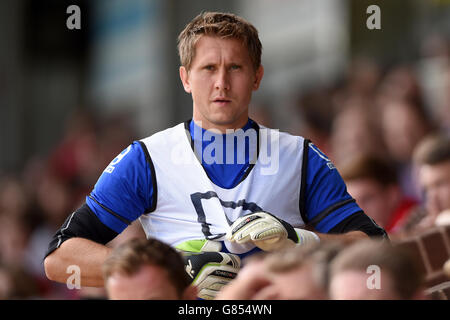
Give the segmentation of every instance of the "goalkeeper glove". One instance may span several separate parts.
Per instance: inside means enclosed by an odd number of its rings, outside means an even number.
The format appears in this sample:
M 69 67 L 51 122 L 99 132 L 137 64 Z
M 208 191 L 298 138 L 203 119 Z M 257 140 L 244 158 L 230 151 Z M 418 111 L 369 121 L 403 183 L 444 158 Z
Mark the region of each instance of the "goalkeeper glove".
M 193 284 L 198 288 L 198 292 L 197 296 L 202 299 L 209 300 L 213 300 L 221 288 L 235 278 L 240 268 L 241 264 L 240 258 L 236 255 L 222 252 L 183 252 L 183 256 L 185 263 L 185 269 Z
M 272 251 L 291 246 L 297 245 L 304 245 L 308 243 L 321 241 L 315 233 L 302 229 L 297 229 L 293 227 L 285 221 L 276 217 L 269 213 L 261 211 L 249 214 L 239 218 L 232 224 L 229 231 L 226 236 L 229 241 L 234 241 L 238 243 L 244 243 L 250 241 L 252 241 L 256 246 L 265 251 Z

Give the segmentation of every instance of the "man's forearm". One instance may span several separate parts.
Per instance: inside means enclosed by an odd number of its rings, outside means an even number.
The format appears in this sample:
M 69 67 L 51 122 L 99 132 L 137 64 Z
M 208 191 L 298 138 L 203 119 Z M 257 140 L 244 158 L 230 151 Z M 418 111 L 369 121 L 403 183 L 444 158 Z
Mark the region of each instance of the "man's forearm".
M 101 267 L 106 258 L 108 257 L 112 249 L 87 239 L 81 238 L 71 238 L 62 243 L 60 247 L 45 258 L 44 265 L 46 274 L 49 279 L 57 282 L 66 283 L 67 279 L 71 276 L 71 273 L 67 271 L 69 266 L 79 266 L 81 282 L 81 286 L 100 287 L 104 286 Z

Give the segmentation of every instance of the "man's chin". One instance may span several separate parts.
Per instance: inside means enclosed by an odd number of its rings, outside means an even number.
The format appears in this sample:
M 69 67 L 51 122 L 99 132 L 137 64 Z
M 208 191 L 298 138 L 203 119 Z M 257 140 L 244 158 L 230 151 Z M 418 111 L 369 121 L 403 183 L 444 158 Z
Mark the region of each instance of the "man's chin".
M 220 129 L 218 130 L 231 129 L 239 129 L 243 127 L 244 127 L 248 120 L 248 116 L 245 120 L 238 119 L 240 120 L 226 118 L 222 118 L 212 119 L 213 120 L 208 122 L 210 122 L 210 129 L 215 128 Z

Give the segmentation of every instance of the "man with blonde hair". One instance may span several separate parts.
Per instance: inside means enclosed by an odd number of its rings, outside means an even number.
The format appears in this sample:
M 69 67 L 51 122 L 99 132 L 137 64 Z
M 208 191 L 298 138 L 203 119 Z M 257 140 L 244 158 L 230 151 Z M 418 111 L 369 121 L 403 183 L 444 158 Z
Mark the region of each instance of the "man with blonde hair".
M 209 251 L 222 253 L 206 268 L 197 270 L 210 270 L 212 276 L 222 278 L 217 282 L 205 281 L 213 288 L 219 288 L 227 282 L 239 268 L 239 260 L 233 255 L 244 256 L 261 250 L 270 251 L 296 245 L 302 245 L 328 238 L 338 238 L 349 241 L 370 236 L 386 236 L 385 232 L 366 216 L 346 191 L 345 185 L 331 161 L 307 139 L 260 126 L 247 116 L 252 93 L 258 89 L 264 74 L 261 58 L 262 47 L 256 28 L 246 20 L 234 14 L 215 12 L 203 12 L 194 18 L 180 34 L 178 44 L 181 63 L 179 73 L 184 90 L 192 96 L 193 119 L 134 142 L 113 160 L 103 173 L 83 206 L 69 216 L 50 244 L 45 261 L 45 270 L 49 278 L 58 281 L 66 281 L 66 265 L 76 264 L 81 267 L 82 284 L 89 286 L 103 286 L 99 265 L 110 255 L 110 249 L 103 245 L 122 232 L 131 221 L 139 218 L 148 237 L 155 237 L 181 250 L 199 253 Z M 206 278 L 195 271 L 191 259 L 186 259 L 187 269 L 194 282 Z M 225 272 L 214 270 L 226 266 Z M 212 298 L 215 294 L 207 294 L 206 298 Z

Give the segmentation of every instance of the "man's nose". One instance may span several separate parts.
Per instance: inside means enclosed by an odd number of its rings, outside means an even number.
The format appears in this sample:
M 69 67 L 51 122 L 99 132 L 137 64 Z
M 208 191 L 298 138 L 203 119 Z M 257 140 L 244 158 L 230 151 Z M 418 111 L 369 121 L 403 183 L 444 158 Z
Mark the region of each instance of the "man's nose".
M 217 73 L 216 81 L 215 84 L 215 88 L 219 90 L 229 90 L 230 88 L 229 76 L 227 70 L 224 68 L 220 68 Z

